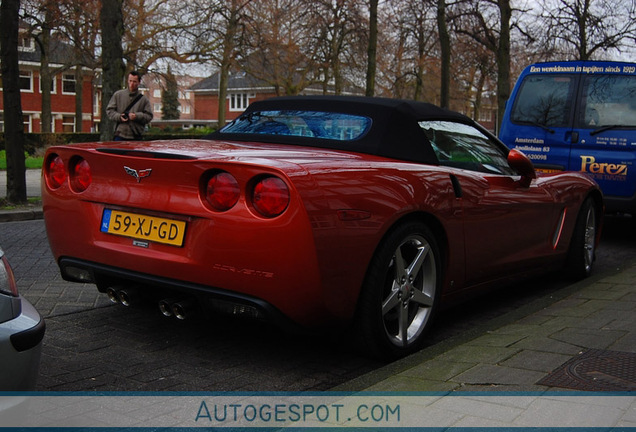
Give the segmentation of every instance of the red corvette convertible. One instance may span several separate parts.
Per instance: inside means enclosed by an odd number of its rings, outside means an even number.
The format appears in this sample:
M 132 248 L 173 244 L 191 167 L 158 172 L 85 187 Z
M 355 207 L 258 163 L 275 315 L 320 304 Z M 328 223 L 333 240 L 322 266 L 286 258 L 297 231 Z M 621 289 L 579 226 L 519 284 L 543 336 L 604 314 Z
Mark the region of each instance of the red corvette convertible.
M 565 268 L 573 278 L 587 277 L 593 264 L 603 208 L 602 196 L 595 182 L 580 174 L 570 172 L 537 176 L 530 161 L 520 152 L 508 148 L 469 118 L 428 104 L 388 99 L 326 96 L 277 98 L 253 103 L 239 118 L 206 139 L 94 143 L 51 147 L 46 154 L 42 185 L 45 221 L 52 250 L 65 280 L 93 283 L 114 300 L 128 305 L 137 299 L 155 299 L 164 314 L 183 317 L 194 309 L 269 319 L 305 327 L 350 326 L 358 342 L 377 355 L 392 358 L 416 351 L 439 305 L 467 296 L 470 292 L 543 270 Z

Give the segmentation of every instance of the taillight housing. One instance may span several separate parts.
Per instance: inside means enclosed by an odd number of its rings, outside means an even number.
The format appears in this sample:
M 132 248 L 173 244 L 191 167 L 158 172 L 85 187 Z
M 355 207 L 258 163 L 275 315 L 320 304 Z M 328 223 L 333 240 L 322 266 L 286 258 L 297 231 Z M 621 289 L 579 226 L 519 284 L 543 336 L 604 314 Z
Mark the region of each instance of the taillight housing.
M 45 167 L 46 179 L 47 183 L 50 188 L 55 189 L 59 188 L 66 180 L 67 174 L 64 162 L 60 156 L 55 154 L 51 154 L 48 159 Z
M 252 188 L 251 201 L 253 208 L 261 215 L 270 218 L 278 216 L 284 212 L 288 206 L 290 201 L 290 193 L 287 184 L 280 178 L 273 176 L 266 176 L 257 180 Z
M 212 175 L 207 182 L 205 190 L 205 198 L 209 205 L 216 210 L 221 211 L 225 211 L 231 209 L 238 201 L 240 197 L 240 188 L 236 179 L 230 174 L 224 171 L 219 171 Z
M 92 182 L 92 174 L 91 169 L 89 163 L 85 159 L 81 158 L 76 158 L 71 162 L 70 171 L 70 184 L 73 191 L 78 192 L 83 192 L 89 187 Z
M 2 250 L 0 250 L 0 293 L 10 295 L 16 297 L 18 296 L 18 291 L 17 286 L 13 272 L 11 267 L 9 263 Z

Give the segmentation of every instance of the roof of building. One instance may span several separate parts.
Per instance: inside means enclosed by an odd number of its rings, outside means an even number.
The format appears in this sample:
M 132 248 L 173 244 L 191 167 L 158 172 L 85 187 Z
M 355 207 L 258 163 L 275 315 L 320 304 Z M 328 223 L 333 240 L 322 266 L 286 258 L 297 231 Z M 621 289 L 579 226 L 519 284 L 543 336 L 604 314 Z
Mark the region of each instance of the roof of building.
M 50 41 L 49 62 L 50 64 L 61 65 L 70 65 L 76 63 L 75 59 L 76 55 L 72 46 L 56 37 L 52 37 Z M 28 62 L 40 64 L 42 59 L 42 54 L 37 44 L 34 41 L 32 48 L 20 48 L 18 54 L 19 61 L 24 62 Z
M 273 88 L 272 85 L 264 80 L 256 78 L 244 72 L 240 72 L 238 73 L 230 74 L 228 80 L 228 88 L 233 89 L 246 89 L 269 88 Z M 194 84 L 190 89 L 196 91 L 219 91 L 220 72 L 217 72 L 212 75 Z

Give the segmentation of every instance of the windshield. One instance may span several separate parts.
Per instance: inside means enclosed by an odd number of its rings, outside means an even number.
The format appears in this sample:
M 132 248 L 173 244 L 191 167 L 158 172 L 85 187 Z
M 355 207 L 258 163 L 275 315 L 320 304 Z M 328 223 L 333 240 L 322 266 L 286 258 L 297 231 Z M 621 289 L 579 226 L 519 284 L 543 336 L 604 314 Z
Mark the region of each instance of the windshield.
M 532 75 L 525 78 L 512 110 L 511 120 L 516 123 L 547 127 L 564 127 L 568 124 L 572 103 L 571 103 L 575 80 L 574 76 L 560 74 L 558 75 Z
M 258 134 L 308 137 L 342 141 L 350 141 L 358 139 L 365 135 L 371 126 L 371 119 L 367 117 L 341 113 L 298 110 L 278 110 L 276 111 L 257 111 L 244 114 L 220 130 L 221 133 L 230 134 Z

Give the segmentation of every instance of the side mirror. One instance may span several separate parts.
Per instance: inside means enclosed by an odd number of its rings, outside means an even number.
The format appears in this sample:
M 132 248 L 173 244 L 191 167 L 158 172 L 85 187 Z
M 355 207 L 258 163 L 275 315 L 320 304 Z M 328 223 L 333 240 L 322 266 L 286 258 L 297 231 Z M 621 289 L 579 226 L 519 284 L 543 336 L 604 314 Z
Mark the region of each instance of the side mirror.
M 536 173 L 533 165 L 531 161 L 525 154 L 518 150 L 512 149 L 509 153 L 507 159 L 509 166 L 519 174 L 522 176 L 520 182 L 523 187 L 528 187 L 533 179 L 536 179 Z

